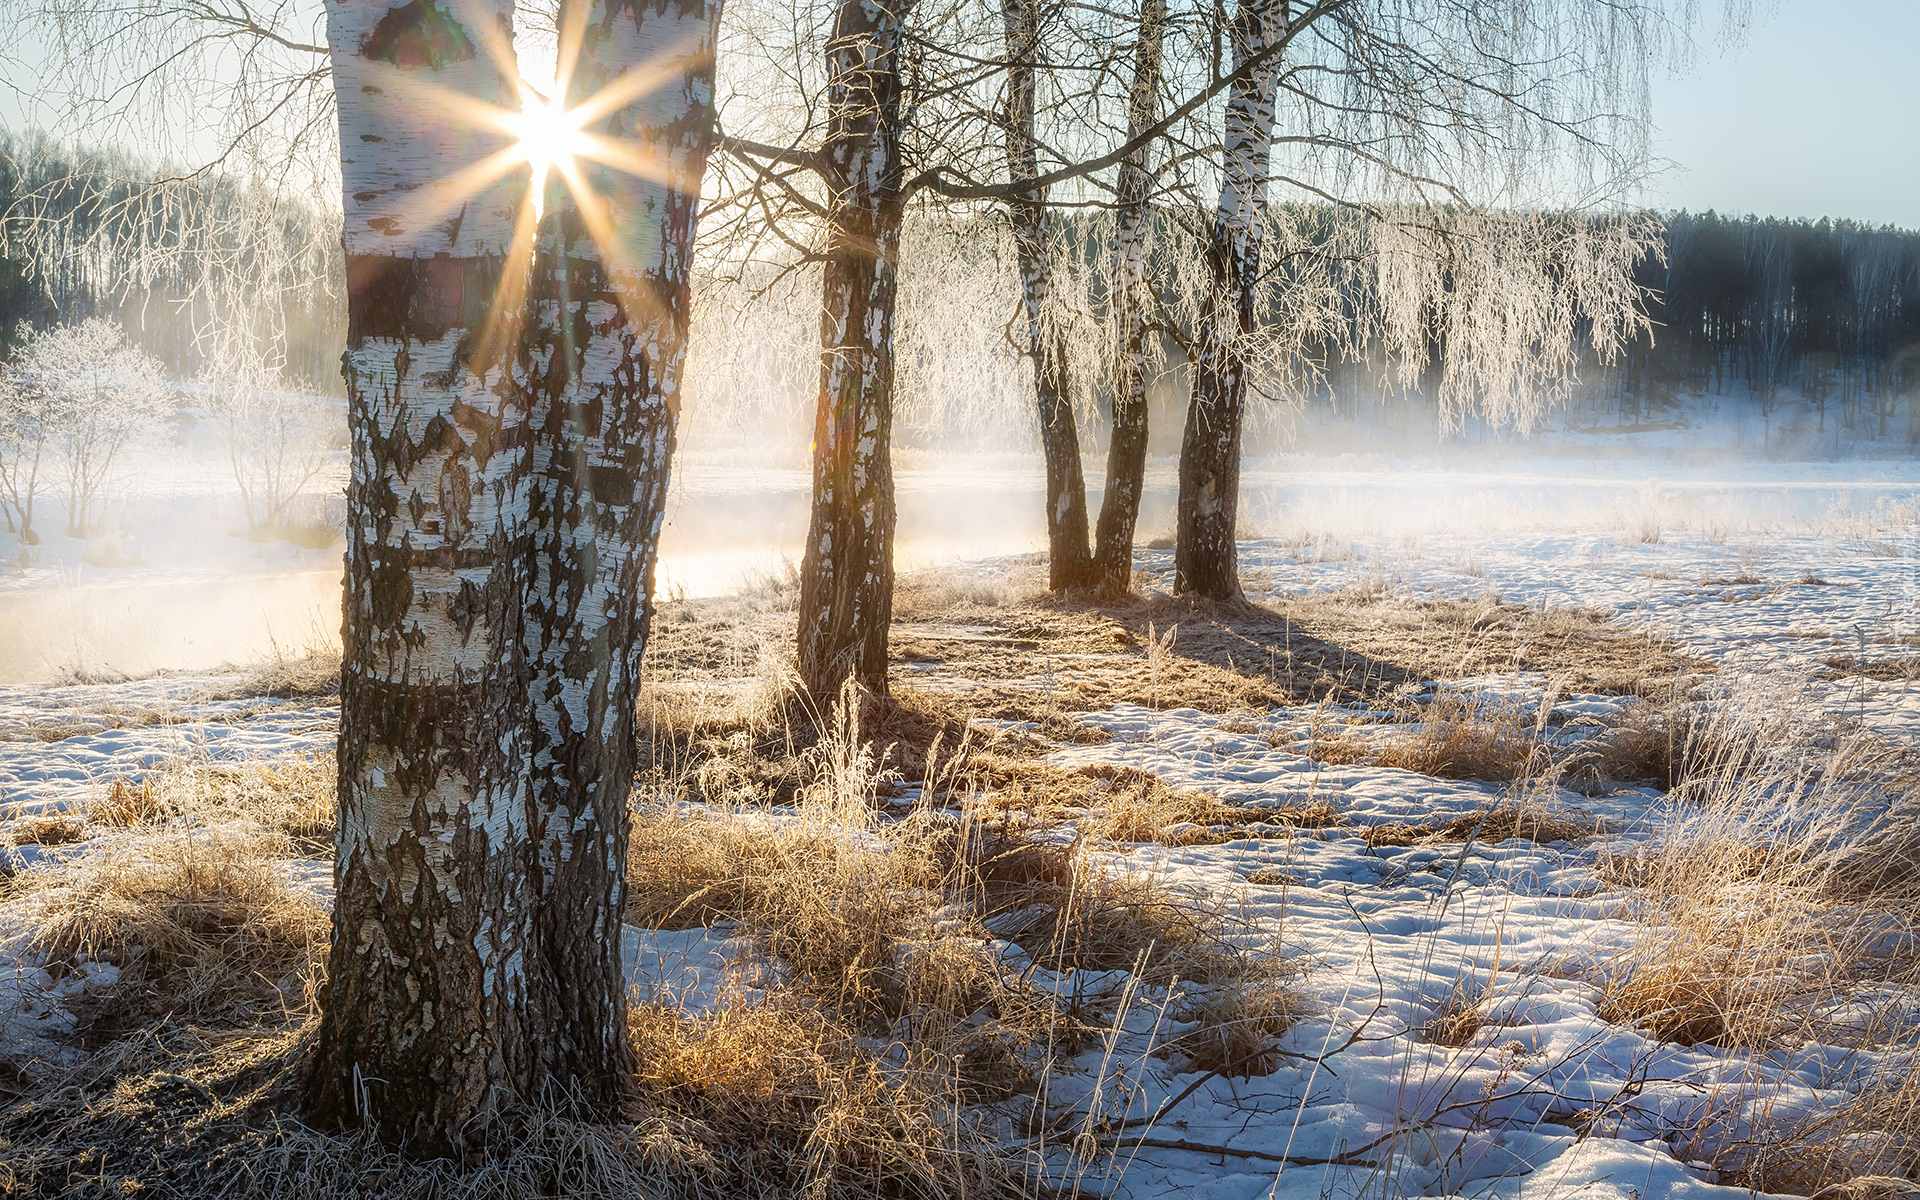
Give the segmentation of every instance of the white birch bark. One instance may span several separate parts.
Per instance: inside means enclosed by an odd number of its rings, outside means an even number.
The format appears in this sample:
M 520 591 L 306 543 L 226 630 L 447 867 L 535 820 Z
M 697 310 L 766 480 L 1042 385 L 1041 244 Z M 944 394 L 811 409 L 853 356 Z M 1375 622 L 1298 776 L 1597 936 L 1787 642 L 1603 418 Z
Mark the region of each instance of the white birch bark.
M 1148 437 L 1147 408 L 1147 310 L 1151 298 L 1147 273 L 1148 203 L 1151 189 L 1150 146 L 1142 144 L 1122 161 L 1116 182 L 1117 202 L 1110 295 L 1113 348 L 1113 422 L 1102 503 L 1096 531 L 1092 583 L 1106 594 L 1126 593 L 1131 584 L 1132 548 L 1143 484 Z M 1167 14 L 1165 0 L 1143 0 L 1128 109 L 1127 140 L 1138 138 L 1158 117 L 1163 45 Z
M 516 105 L 509 0 L 329 0 L 328 27 L 341 126 L 349 332 L 345 361 L 351 443 L 334 936 L 320 1040 L 308 1088 L 311 1113 L 324 1124 L 370 1123 L 385 1137 L 430 1153 L 459 1153 L 484 1138 L 496 1117 L 527 1097 L 530 1057 L 526 1000 L 531 908 L 525 872 L 529 827 L 522 773 L 518 601 L 508 543 L 521 514 L 510 471 L 516 444 L 504 362 L 517 334 L 494 308 L 515 267 L 510 242 L 525 189 L 526 169 L 479 187 L 474 168 L 508 148 L 508 138 L 455 117 L 458 97 L 506 108 Z
M 799 607 L 798 662 L 801 681 L 823 710 L 851 673 L 868 689 L 885 694 L 892 591 L 895 508 L 890 453 L 894 375 L 894 317 L 901 219 L 900 56 L 905 5 L 844 0 L 828 45 L 828 131 L 822 154 L 828 197 L 828 243 L 823 273 L 821 385 L 815 423 L 812 514 L 803 559 Z
M 567 1098 L 609 1112 L 632 1074 L 620 945 L 636 701 L 687 346 L 691 263 L 700 189 L 713 129 L 713 51 L 719 0 L 594 0 L 562 8 L 561 26 L 581 31 L 567 98 L 569 108 L 609 95 L 624 99 L 586 130 L 618 150 L 617 163 L 580 162 L 575 182 L 550 185 L 537 266 L 533 371 L 527 389 L 532 435 L 525 645 L 531 679 L 530 766 L 542 976 L 538 983 L 542 1069 Z
M 1037 188 L 1009 200 L 1009 212 L 1019 264 L 1027 331 L 1027 353 L 1032 362 L 1037 414 L 1046 469 L 1046 517 L 1049 534 L 1049 587 L 1056 591 L 1085 584 L 1090 564 L 1085 488 L 1076 423 L 1069 394 L 1064 334 L 1053 317 L 1053 279 L 1044 188 Z M 1035 126 L 1041 0 L 1003 0 L 1008 89 L 1004 133 L 1010 181 L 1019 184 L 1038 177 Z
M 1241 436 L 1247 386 L 1244 345 L 1254 331 L 1256 291 L 1266 210 L 1279 59 L 1276 54 L 1230 89 L 1223 124 L 1223 176 L 1208 249 L 1212 288 L 1196 332 L 1197 354 L 1180 462 L 1175 589 L 1219 600 L 1238 599 L 1236 536 Z M 1232 59 L 1235 70 L 1274 43 L 1287 23 L 1288 0 L 1239 0 L 1232 26 Z

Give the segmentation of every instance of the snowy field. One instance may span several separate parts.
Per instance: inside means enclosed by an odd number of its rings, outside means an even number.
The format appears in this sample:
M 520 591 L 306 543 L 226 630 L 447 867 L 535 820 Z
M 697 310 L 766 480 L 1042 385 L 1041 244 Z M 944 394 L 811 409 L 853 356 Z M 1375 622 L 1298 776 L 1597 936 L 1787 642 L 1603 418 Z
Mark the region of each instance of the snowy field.
M 1307 1013 L 1284 1034 L 1278 1069 L 1249 1079 L 1181 1072 L 1150 1043 L 1166 1032 L 1166 996 L 1131 986 L 1124 972 L 1046 971 L 1003 942 L 1004 966 L 1057 996 L 1104 996 L 1116 1014 L 1113 1032 L 1050 1081 L 1049 1102 L 1086 1112 L 1089 1129 L 1147 1131 L 1089 1162 L 1068 1144 L 1044 1151 L 1052 1170 L 1097 1194 L 1248 1200 L 1264 1196 L 1733 1197 L 1705 1162 L 1716 1148 L 1758 1137 L 1897 1069 L 1913 1045 L 1818 1042 L 1757 1052 L 1669 1042 L 1599 1016 L 1601 986 L 1642 936 L 1626 893 L 1595 866 L 1660 838 L 1685 818 L 1656 788 L 1536 789 L 1524 803 L 1600 832 L 1572 840 L 1371 841 L 1371 828 L 1468 821 L 1513 800 L 1512 786 L 1316 758 L 1311 742 L 1330 717 L 1326 704 L 1229 713 L 1123 705 L 1070 717 L 1112 736 L 1099 744 L 1059 741 L 1047 761 L 1064 769 L 1128 767 L 1250 809 L 1333 808 L 1334 826 L 1186 845 L 1178 828 L 1110 856 L 1114 870 L 1152 872 L 1241 912 L 1250 941 L 1286 957 Z M 1660 636 L 1717 668 L 1718 687 L 1816 723 L 1836 721 L 1909 749 L 1920 730 L 1914 647 L 1920 640 L 1920 474 L 1903 464 L 1820 463 L 1786 478 L 1780 466 L 1674 465 L 1650 483 L 1648 459 L 1575 474 L 1557 459 L 1471 475 L 1412 472 L 1377 462 L 1306 478 L 1277 463 L 1249 471 L 1255 523 L 1284 533 L 1244 544 L 1241 567 L 1252 600 L 1360 589 L 1606 611 L 1616 626 Z M 0 855 L 5 871 L 78 876 L 107 857 L 152 852 L 151 839 L 218 835 L 212 827 L 103 831 L 42 845 L 21 832 L 170 766 L 281 759 L 330 751 L 338 709 L 325 700 L 245 696 L 245 672 L 206 669 L 204 648 L 186 647 L 181 671 L 110 683 L 0 685 Z M 58 888 L 0 901 L 0 1054 L 60 1058 L 76 1001 L 115 980 L 112 966 L 53 979 L 30 949 L 35 915 Z M 124 590 L 125 605 L 198 604 L 185 566 L 101 567 L 50 559 L 0 581 L 9 679 L 36 678 L 18 616 L 58 595 Z M 725 927 L 674 933 L 627 929 L 627 956 L 639 989 L 710 1005 L 736 946 Z M 1538 672 L 1427 681 L 1509 707 L 1554 737 L 1577 741 L 1638 701 L 1566 691 Z M 902 480 L 909 530 L 952 577 L 998 578 L 1005 563 L 950 561 L 963 548 L 1010 554 L 1031 547 L 1023 517 L 1000 533 L 944 528 L 927 514 L 952 508 L 957 478 L 930 473 Z M 800 480 L 695 467 L 682 473 L 675 516 L 681 548 L 726 534 L 718 497 L 758 491 L 761 528 L 781 530 Z M 334 551 L 231 542 L 227 559 L 196 564 L 209 589 L 311 586 Z M 667 578 L 684 592 L 778 559 L 776 546 L 749 544 L 730 560 L 668 557 Z M 1474 1001 L 1479 1031 L 1451 1046 L 1429 1035 L 1436 1014 L 1460 994 Z M 280 864 L 287 879 L 324 900 L 327 863 L 296 857 Z M 998 506 L 1030 508 L 1036 479 L 1012 470 L 996 481 Z M 1363 705 L 1332 713 L 1361 742 L 1382 734 Z M 1170 586 L 1170 551 L 1145 551 L 1143 588 Z M 1835 1002 L 1872 1008 L 1915 1003 L 1892 991 Z M 1143 528 L 1165 510 L 1168 481 L 1159 479 Z M 283 604 L 257 589 L 245 603 Z

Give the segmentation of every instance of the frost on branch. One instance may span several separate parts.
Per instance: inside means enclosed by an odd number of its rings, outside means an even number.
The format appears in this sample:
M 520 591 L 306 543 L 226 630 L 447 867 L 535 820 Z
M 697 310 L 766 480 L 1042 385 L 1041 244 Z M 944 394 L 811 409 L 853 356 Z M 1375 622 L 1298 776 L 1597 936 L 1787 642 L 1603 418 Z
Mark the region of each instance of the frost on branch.
M 97 529 L 100 505 L 119 456 L 133 436 L 161 420 L 171 406 L 171 395 L 156 359 L 128 341 L 118 324 L 100 317 L 34 334 L 19 354 L 4 401 L 36 432 L 36 455 L 42 445 L 51 454 L 66 507 L 66 532 L 84 537 Z

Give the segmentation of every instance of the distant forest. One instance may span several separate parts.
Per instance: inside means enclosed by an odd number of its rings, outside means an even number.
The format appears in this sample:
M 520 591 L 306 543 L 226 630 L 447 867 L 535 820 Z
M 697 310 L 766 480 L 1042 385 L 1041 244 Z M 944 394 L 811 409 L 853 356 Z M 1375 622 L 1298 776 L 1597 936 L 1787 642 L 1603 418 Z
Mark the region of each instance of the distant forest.
M 1681 213 L 1667 217 L 1666 263 L 1649 256 L 1636 271 L 1655 327 L 1609 366 L 1588 361 L 1561 421 L 1568 426 L 1646 427 L 1700 419 L 1710 409 L 1758 417 L 1765 437 L 1792 423 L 1801 440 L 1815 434 L 1920 442 L 1920 231 L 1869 227 L 1842 220 L 1794 220 Z M 1326 383 L 1315 398 L 1351 420 L 1383 419 L 1401 426 L 1431 427 L 1433 407 L 1419 390 L 1404 396 L 1380 389 L 1378 363 L 1343 361 L 1322 364 Z
M 264 188 L 243 188 L 222 177 L 180 178 L 156 185 L 154 164 L 115 154 L 77 154 L 42 137 L 20 137 L 0 131 L 0 357 L 5 355 L 24 327 L 37 329 L 98 316 L 111 317 L 175 376 L 197 375 L 212 322 L 241 320 L 257 343 L 271 347 L 290 386 L 337 393 L 345 324 L 342 258 L 337 221 L 303 199 Z
M 1920 439 L 1920 231 L 1865 227 L 1852 222 L 1721 216 L 1710 212 L 1668 218 L 1665 265 L 1650 257 L 1638 271 L 1656 328 L 1614 365 L 1587 368 L 1566 415 L 1568 423 L 1638 426 L 1695 418 L 1705 397 L 1753 413 L 1768 431 L 1790 418 L 1837 437 Z M 338 235 L 316 207 L 245 191 L 226 182 L 181 181 L 154 194 L 123 181 L 142 176 L 141 164 L 106 156 L 77 156 L 45 142 L 0 134 L 0 354 L 19 330 L 108 314 L 176 374 L 191 375 L 198 369 L 201 335 L 216 306 L 241 297 L 245 308 L 278 338 L 289 384 L 336 393 L 343 321 Z M 1420 390 L 1402 396 L 1381 391 L 1377 363 L 1323 363 L 1325 385 L 1309 400 L 1356 419 L 1377 415 L 1424 425 L 1433 409 Z
M 1668 265 L 1645 264 L 1641 281 L 1657 293 L 1650 313 L 1658 324 L 1652 344 L 1638 346 L 1619 367 L 1618 395 L 1633 415 L 1653 415 L 1672 407 L 1678 396 L 1707 394 L 1744 397 L 1769 421 L 1790 391 L 1810 407 L 1821 430 L 1834 425 L 1872 436 L 1912 436 L 1920 430 L 1896 428 L 1897 416 L 1914 426 L 1913 399 L 1920 382 L 1920 232 L 1862 226 L 1848 221 L 1729 218 L 1710 213 L 1673 215 L 1667 223 Z

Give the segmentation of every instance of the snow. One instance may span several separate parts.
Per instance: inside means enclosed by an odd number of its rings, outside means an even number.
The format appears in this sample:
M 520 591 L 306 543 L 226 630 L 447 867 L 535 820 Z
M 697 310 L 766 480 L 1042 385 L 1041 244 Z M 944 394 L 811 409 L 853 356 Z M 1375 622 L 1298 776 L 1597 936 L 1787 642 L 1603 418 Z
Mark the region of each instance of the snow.
M 337 733 L 338 707 L 268 699 L 203 699 L 210 691 L 242 680 L 239 674 L 161 676 L 123 683 L 44 688 L 0 684 L 0 817 L 73 808 L 119 779 L 135 784 L 152 770 L 180 760 L 230 761 L 332 750 Z
M 1050 1079 L 1050 1102 L 1078 1104 L 1127 1133 L 1157 1113 L 1148 1144 L 1124 1148 L 1115 1162 L 1077 1160 L 1068 1134 L 1048 1154 L 1053 1169 L 1113 1197 L 1349 1197 L 1412 1194 L 1494 1197 L 1739 1197 L 1687 1160 L 1699 1130 L 1707 1143 L 1753 1134 L 1848 1093 L 1898 1052 L 1816 1044 L 1758 1054 L 1667 1044 L 1599 1016 L 1599 987 L 1637 937 L 1621 893 L 1608 890 L 1592 867 L 1601 850 L 1658 836 L 1675 815 L 1653 789 L 1533 795 L 1528 802 L 1600 820 L 1607 836 L 1571 844 L 1513 840 L 1370 847 L 1362 834 L 1378 824 L 1440 824 L 1506 803 L 1508 788 L 1384 768 L 1317 763 L 1308 753 L 1317 723 L 1353 717 L 1342 737 L 1381 737 L 1365 710 L 1300 706 L 1232 716 L 1121 705 L 1077 718 L 1112 735 L 1104 744 L 1059 746 L 1055 766 L 1124 766 L 1249 807 L 1331 805 L 1344 824 L 1207 845 L 1134 847 L 1110 857 L 1114 869 L 1154 871 L 1230 903 L 1291 966 L 1311 1011 L 1285 1035 L 1280 1069 L 1255 1079 L 1202 1078 L 1147 1052 L 1166 996 L 1132 986 L 1124 972 L 1043 972 L 1002 942 L 1003 960 L 1047 992 L 1128 1000 L 1114 1036 Z M 1834 511 L 1834 496 L 1849 487 L 1839 467 L 1782 483 L 1750 478 L 1748 496 L 1772 488 L 1791 511 L 1806 489 L 1827 515 L 1795 531 L 1617 526 L 1576 531 L 1499 527 L 1471 534 L 1389 531 L 1246 542 L 1241 565 L 1252 598 L 1385 584 L 1417 594 L 1608 610 L 1622 627 L 1650 629 L 1751 684 L 1892 738 L 1920 735 L 1920 700 L 1910 682 L 1838 672 L 1827 660 L 1906 661 L 1920 627 L 1920 526 L 1895 502 L 1913 493 L 1909 474 L 1870 483 L 1866 516 Z M 0 844 L 23 816 L 81 805 L 100 788 L 179 759 L 268 757 L 330 748 L 338 710 L 300 701 L 206 699 L 239 677 L 214 673 L 62 687 L 0 686 Z M 52 980 L 29 949 L 35 893 L 0 903 L 0 1042 L 55 1056 L 68 1000 L 110 982 L 101 970 Z M 622 950 L 638 995 L 704 1013 L 740 985 L 741 945 L 728 929 L 626 930 Z M 1459 987 L 1484 997 L 1485 1025 L 1462 1047 L 1435 1045 L 1422 1031 Z M 75 845 L 4 851 L 14 870 L 69 871 L 126 843 L 101 835 Z M 1521 673 L 1446 683 L 1533 714 L 1549 692 L 1546 678 Z M 1632 701 L 1555 694 L 1553 736 L 1573 738 Z M 1914 996 L 1863 991 L 1835 1009 L 1835 1023 L 1914 1009 Z M 279 867 L 287 880 L 324 903 L 332 884 L 326 863 L 292 859 Z M 1144 551 L 1146 586 L 1169 586 L 1171 552 Z

